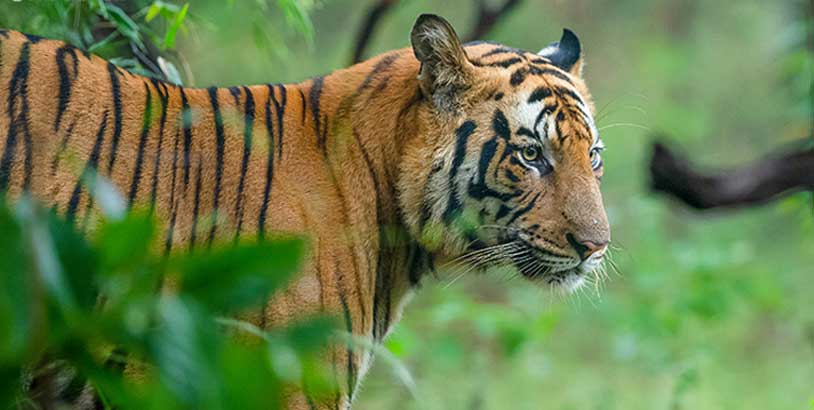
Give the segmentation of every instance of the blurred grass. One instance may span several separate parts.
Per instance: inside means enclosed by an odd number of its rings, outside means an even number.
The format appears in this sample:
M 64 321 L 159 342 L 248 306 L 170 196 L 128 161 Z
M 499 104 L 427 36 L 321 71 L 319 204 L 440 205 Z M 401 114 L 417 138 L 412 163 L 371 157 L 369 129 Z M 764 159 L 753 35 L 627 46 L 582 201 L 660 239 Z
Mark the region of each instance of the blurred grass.
M 427 280 L 386 346 L 411 369 L 421 401 L 415 401 L 379 360 L 366 381 L 355 409 L 692 409 L 696 410 L 809 408 L 814 400 L 814 225 L 809 194 L 799 194 L 777 204 L 742 211 L 699 214 L 646 192 L 645 164 L 652 132 L 667 134 L 703 164 L 717 167 L 742 163 L 806 135 L 812 127 L 810 86 L 814 77 L 814 58 L 804 47 L 806 1 L 769 2 L 756 0 L 734 2 L 646 0 L 605 1 L 571 0 L 528 0 L 497 26 L 490 39 L 534 51 L 557 39 L 563 26 L 578 32 L 587 54 L 586 74 L 600 112 L 597 119 L 608 148 L 603 188 L 616 246 L 613 257 L 620 271 L 602 289 L 567 298 L 553 296 L 521 280 L 504 281 L 501 275 L 469 276 L 446 287 L 447 279 Z M 252 1 L 224 2 L 196 0 L 190 10 L 191 30 L 175 39 L 181 55 L 188 61 L 190 85 L 201 86 L 300 80 L 345 66 L 351 54 L 353 35 L 365 9 L 359 1 L 341 0 L 303 3 L 312 11 L 313 39 L 292 35 L 283 14 L 265 10 Z M 388 16 L 373 43 L 374 52 L 407 45 L 410 26 L 418 12 L 435 12 L 448 18 L 464 33 L 475 18 L 470 1 L 406 0 Z

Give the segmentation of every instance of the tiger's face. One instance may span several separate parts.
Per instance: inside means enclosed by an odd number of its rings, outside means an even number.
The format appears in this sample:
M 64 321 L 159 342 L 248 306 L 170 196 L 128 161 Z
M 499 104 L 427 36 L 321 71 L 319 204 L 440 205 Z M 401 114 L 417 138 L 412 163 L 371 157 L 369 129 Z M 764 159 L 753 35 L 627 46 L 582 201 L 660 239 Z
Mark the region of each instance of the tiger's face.
M 593 120 L 593 105 L 581 76 L 581 50 L 576 35 L 566 30 L 560 41 L 535 54 L 491 44 L 461 46 L 447 22 L 428 17 L 418 21 L 413 36 L 414 51 L 422 65 L 420 76 L 422 91 L 431 101 L 423 112 L 428 124 L 422 143 L 431 145 L 431 158 L 418 156 L 423 163 L 425 184 L 416 195 L 422 205 L 417 219 L 408 218 L 408 224 L 424 245 L 441 256 L 477 268 L 509 264 L 525 277 L 558 288 L 575 290 L 601 265 L 610 240 L 610 231 L 599 188 L 603 170 L 601 152 L 604 147 Z M 417 169 L 422 165 L 414 164 L 404 170 Z

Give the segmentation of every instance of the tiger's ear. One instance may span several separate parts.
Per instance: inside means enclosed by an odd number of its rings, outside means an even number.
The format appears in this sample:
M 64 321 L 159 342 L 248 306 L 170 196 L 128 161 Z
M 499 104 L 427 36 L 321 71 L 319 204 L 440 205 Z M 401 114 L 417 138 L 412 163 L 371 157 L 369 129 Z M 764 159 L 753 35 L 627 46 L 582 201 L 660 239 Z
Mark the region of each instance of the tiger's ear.
M 581 45 L 577 36 L 570 30 L 565 28 L 560 41 L 552 43 L 537 53 L 541 56 L 549 59 L 556 66 L 566 71 L 575 76 L 580 77 L 582 76 L 583 59 Z
M 439 109 L 446 110 L 453 109 L 458 105 L 457 101 L 460 93 L 467 88 L 470 81 L 473 67 L 468 59 L 459 39 L 450 23 L 438 16 L 430 14 L 422 14 L 418 18 L 411 32 L 411 40 L 414 53 L 421 65 L 418 77 L 421 85 L 422 92 L 434 102 Z

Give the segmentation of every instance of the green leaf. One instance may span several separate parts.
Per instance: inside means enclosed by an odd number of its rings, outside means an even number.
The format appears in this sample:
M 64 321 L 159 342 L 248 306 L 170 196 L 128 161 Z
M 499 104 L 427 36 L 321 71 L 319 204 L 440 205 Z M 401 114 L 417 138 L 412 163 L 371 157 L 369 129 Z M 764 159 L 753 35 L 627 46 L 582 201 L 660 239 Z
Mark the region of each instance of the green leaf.
M 167 49 L 175 48 L 175 40 L 178 30 L 183 23 L 187 13 L 189 7 L 189 3 L 185 3 L 181 9 L 176 15 L 174 19 L 168 28 L 165 35 L 163 47 Z
M 107 5 L 104 0 L 92 0 L 90 3 L 92 9 L 98 14 L 105 19 L 109 19 L 110 17 L 108 12 Z
M 31 282 L 28 277 L 30 268 L 28 252 L 25 248 L 21 229 L 3 201 L 0 205 L 0 365 L 20 363 L 28 346 L 30 337 L 38 324 L 34 317 L 36 307 L 41 304 L 40 297 L 36 284 Z
M 182 402 L 189 404 L 191 408 L 206 408 L 205 403 L 218 400 L 219 386 L 215 365 L 217 349 L 220 343 L 211 321 L 198 304 L 188 299 L 168 295 L 162 298 L 158 306 L 158 319 L 160 324 L 150 342 L 151 355 L 163 382 Z
M 179 273 L 180 287 L 183 293 L 191 296 L 221 313 L 237 310 L 260 303 L 272 292 L 287 284 L 299 267 L 299 262 L 303 253 L 303 241 L 296 239 L 277 239 L 256 244 L 235 246 L 199 254 L 195 253 L 175 261 L 173 270 Z
M 89 313 L 94 305 L 98 294 L 94 278 L 96 274 L 96 254 L 90 246 L 84 236 L 71 225 L 58 217 L 54 212 L 50 212 L 48 219 L 48 229 L 56 251 L 63 276 L 68 286 L 76 299 L 78 307 Z
M 282 10 L 288 24 L 294 27 L 298 32 L 304 36 L 309 45 L 313 42 L 314 31 L 313 24 L 308 15 L 308 8 L 303 2 L 294 0 L 278 0 L 278 7 Z
M 143 50 L 144 46 L 139 31 L 140 31 L 139 27 L 123 10 L 116 6 L 111 4 L 107 4 L 107 10 L 109 14 L 109 20 L 124 37 Z
M 150 22 L 162 11 L 162 7 L 160 2 L 155 2 L 149 7 L 147 12 L 145 16 L 145 20 L 146 22 Z
M 101 40 L 90 45 L 87 52 L 99 54 L 99 50 L 104 48 L 110 45 L 113 41 L 117 39 L 120 34 L 117 32 L 113 32 Z
M 155 228 L 152 218 L 148 215 L 142 215 L 130 212 L 123 220 L 104 223 L 100 231 L 97 242 L 99 250 L 101 273 L 107 274 L 127 272 L 145 264 L 149 259 L 152 241 L 155 233 Z

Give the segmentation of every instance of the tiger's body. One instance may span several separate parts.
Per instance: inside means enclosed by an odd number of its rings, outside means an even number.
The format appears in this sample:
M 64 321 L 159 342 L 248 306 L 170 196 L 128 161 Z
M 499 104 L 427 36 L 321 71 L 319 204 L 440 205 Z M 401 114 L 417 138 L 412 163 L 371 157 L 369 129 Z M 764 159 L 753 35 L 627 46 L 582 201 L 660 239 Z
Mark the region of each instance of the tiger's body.
M 565 284 L 584 267 L 572 261 L 585 250 L 571 243 L 570 232 L 540 222 L 535 203 L 541 197 L 559 198 L 559 191 L 523 192 L 518 185 L 534 177 L 535 170 L 498 172 L 499 167 L 516 165 L 517 149 L 508 144 L 516 130 L 534 136 L 543 115 L 515 105 L 544 104 L 553 134 L 573 134 L 571 140 L 550 138 L 546 150 L 572 146 L 584 151 L 571 166 L 583 171 L 563 205 L 544 212 L 560 212 L 570 223 L 606 242 L 604 211 L 594 197 L 574 212 L 573 192 L 599 193 L 589 157 L 598 140 L 592 125 L 590 96 L 578 75 L 556 66 L 556 55 L 544 57 L 488 43 L 467 45 L 468 70 L 482 70 L 485 76 L 462 87 L 453 73 L 443 71 L 457 40 L 447 23 L 428 17 L 414 29 L 413 47 L 393 51 L 352 67 L 297 84 L 198 89 L 185 88 L 128 73 L 103 60 L 65 44 L 9 31 L 0 32 L 0 187 L 13 198 L 27 190 L 84 229 L 93 229 L 97 206 L 79 176 L 91 169 L 112 181 L 132 208 L 150 208 L 162 225 L 161 252 L 177 252 L 247 238 L 261 238 L 273 231 L 308 233 L 311 251 L 296 282 L 248 318 L 258 326 L 271 327 L 314 313 L 332 313 L 343 319 L 348 332 L 381 342 L 400 316 L 404 301 L 432 265 L 470 251 L 534 240 L 549 231 L 562 244 L 556 251 L 540 246 L 540 260 L 571 257 L 572 262 L 551 261 L 550 266 L 568 266 L 569 270 L 523 271 L 530 278 Z M 341 392 L 326 408 L 348 408 L 371 359 L 368 354 L 337 347 L 331 359 L 344 375 Z M 508 225 L 538 220 L 530 228 L 510 228 L 511 235 L 474 233 L 455 226 L 472 202 L 484 203 L 480 223 L 511 220 Z M 489 111 L 478 119 L 465 114 L 476 100 Z M 289 407 L 295 409 L 315 407 L 302 396 L 293 396 Z M 539 118 L 525 129 L 513 123 L 527 114 Z M 421 43 L 437 34 L 449 43 Z M 508 186 L 493 185 L 509 177 Z

